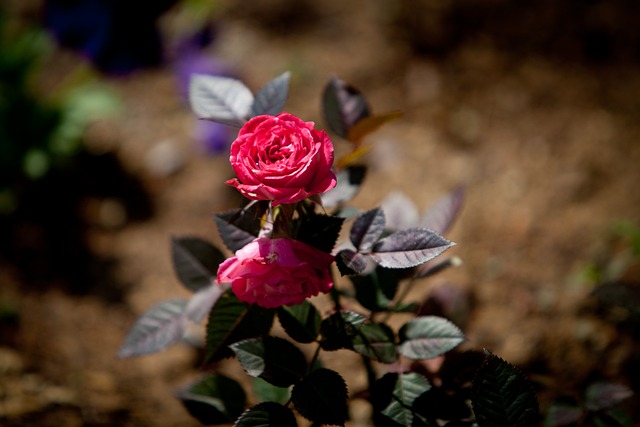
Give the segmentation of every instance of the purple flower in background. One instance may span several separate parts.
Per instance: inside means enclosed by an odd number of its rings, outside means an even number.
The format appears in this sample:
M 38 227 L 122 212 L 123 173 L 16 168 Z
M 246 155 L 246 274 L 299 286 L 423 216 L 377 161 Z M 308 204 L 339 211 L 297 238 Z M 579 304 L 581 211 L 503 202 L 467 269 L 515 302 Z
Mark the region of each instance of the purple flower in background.
M 194 131 L 193 136 L 197 144 L 208 154 L 228 154 L 229 147 L 234 137 L 234 129 L 226 125 L 206 120 L 197 120 Z
M 235 74 L 221 61 L 213 57 L 207 49 L 215 38 L 214 29 L 209 26 L 199 31 L 178 41 L 173 49 L 174 54 L 173 67 L 177 82 L 179 94 L 184 103 L 188 105 L 188 98 L 190 79 L 195 74 L 230 77 L 237 78 Z M 206 120 L 197 120 L 193 136 L 198 145 L 208 154 L 221 154 L 226 153 L 238 130 L 226 125 Z
M 82 52 L 100 71 L 111 74 L 125 74 L 140 68 L 160 65 L 164 60 L 162 40 L 156 26 L 156 19 L 178 0 L 140 0 L 136 1 L 120 0 L 46 0 L 44 12 L 44 23 L 62 46 Z

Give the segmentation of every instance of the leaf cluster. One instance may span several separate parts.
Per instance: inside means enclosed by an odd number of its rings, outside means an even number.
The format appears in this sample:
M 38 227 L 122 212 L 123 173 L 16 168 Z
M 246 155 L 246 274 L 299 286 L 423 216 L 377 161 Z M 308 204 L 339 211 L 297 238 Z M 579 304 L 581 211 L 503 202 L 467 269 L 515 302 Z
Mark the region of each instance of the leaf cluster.
M 570 427 L 589 426 L 624 427 L 632 425 L 631 421 L 626 413 L 620 408 L 621 404 L 632 396 L 633 392 L 624 385 L 607 382 L 595 382 L 586 387 L 583 396 L 578 400 L 570 398 L 559 398 L 551 404 L 547 411 L 544 424 L 545 427 Z

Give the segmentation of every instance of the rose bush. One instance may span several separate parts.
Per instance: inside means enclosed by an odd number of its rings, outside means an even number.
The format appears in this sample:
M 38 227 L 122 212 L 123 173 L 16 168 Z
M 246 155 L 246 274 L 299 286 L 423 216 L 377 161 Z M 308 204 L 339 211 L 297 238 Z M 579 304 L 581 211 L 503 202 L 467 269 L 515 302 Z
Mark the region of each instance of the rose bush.
M 333 285 L 329 266 L 334 261 L 334 257 L 300 241 L 287 238 L 258 238 L 236 252 L 235 257 L 227 259 L 218 268 L 217 283 L 230 282 L 234 293 L 239 300 L 249 303 L 255 303 L 266 308 L 274 308 L 284 305 L 293 305 L 301 303 L 308 297 L 328 292 Z
M 260 202 L 214 215 L 223 244 L 236 255 L 228 260 L 217 246 L 194 236 L 172 239 L 172 256 L 177 277 L 193 295 L 188 299 L 171 299 L 151 307 L 135 324 L 118 353 L 122 357 L 152 353 L 184 340 L 191 322 L 207 321 L 202 363 L 213 366 L 214 372 L 177 391 L 185 408 L 205 425 L 289 427 L 308 424 L 345 426 L 349 416 L 349 398 L 366 398 L 370 404 L 371 421 L 375 426 L 500 425 L 535 426 L 540 420 L 534 388 L 517 369 L 489 351 L 479 352 L 466 348 L 448 357 L 447 353 L 466 341 L 463 331 L 439 313 L 457 315 L 431 291 L 423 301 L 405 301 L 410 294 L 417 295 L 417 282 L 460 262 L 454 257 L 430 263 L 455 244 L 438 233 L 449 229 L 462 207 L 463 191 L 453 191 L 412 223 L 394 218 L 416 210 L 412 203 L 399 196 L 385 206 L 359 212 L 347 204 L 357 193 L 368 167 L 354 163 L 366 150 L 360 139 L 399 114 L 371 115 L 365 98 L 355 89 L 335 76 L 325 88 L 322 102 L 329 127 L 340 136 L 353 139 L 337 179 L 342 181 L 323 206 L 306 197 L 327 191 L 337 184 L 331 169 L 334 148 L 325 133 L 287 113 L 281 113 L 288 91 L 288 72 L 268 82 L 253 96 L 248 88 L 235 79 L 199 75 L 191 84 L 190 99 L 200 118 L 244 127 L 231 148 L 231 163 L 238 177 L 228 182 L 248 198 Z M 362 361 L 366 383 L 351 391 L 340 373 L 324 365 L 324 354 L 338 350 L 354 351 Z M 246 373 L 258 382 L 239 382 L 227 376 L 218 361 L 229 356 L 235 357 Z M 319 308 L 306 298 L 329 292 L 333 308 Z M 347 241 L 341 241 L 345 221 L 353 216 Z M 425 369 L 427 361 L 439 358 L 440 369 Z M 311 360 L 298 344 L 315 347 Z M 439 405 L 424 405 L 435 400 L 446 404 L 444 412 Z M 341 274 L 345 280 L 333 281 L 333 271 Z M 251 386 L 251 400 L 243 386 Z M 282 329 L 272 332 L 276 320 Z M 581 417 L 592 417 L 577 408 Z
M 282 113 L 276 116 L 264 115 L 253 117 L 241 129 L 236 140 L 232 143 L 230 153 L 230 162 L 237 177 L 226 182 L 237 189 L 246 197 L 252 200 L 272 200 L 274 206 L 285 203 L 296 203 L 312 195 L 324 193 L 336 185 L 336 177 L 331 170 L 334 156 L 333 144 L 324 131 L 314 130 L 314 122 L 306 122 L 288 113 Z

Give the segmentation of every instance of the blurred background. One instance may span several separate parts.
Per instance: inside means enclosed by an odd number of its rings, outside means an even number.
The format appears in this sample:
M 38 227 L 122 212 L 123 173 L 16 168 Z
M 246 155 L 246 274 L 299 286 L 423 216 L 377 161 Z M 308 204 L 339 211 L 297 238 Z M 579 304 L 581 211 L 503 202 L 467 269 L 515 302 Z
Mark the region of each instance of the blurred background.
M 238 206 L 242 199 L 223 184 L 231 175 L 227 151 L 234 129 L 197 121 L 186 100 L 188 77 L 192 72 L 239 77 L 254 91 L 285 70 L 293 72 L 286 110 L 324 129 L 320 94 L 333 74 L 362 90 L 375 113 L 402 110 L 403 117 L 367 137 L 372 149 L 363 159 L 370 171 L 353 205 L 368 210 L 396 191 L 405 194 L 422 212 L 459 185 L 466 186 L 465 208 L 448 237 L 459 244 L 452 251 L 465 263 L 422 284 L 413 297 L 428 299 L 467 333 L 466 349 L 487 349 L 521 368 L 535 384 L 542 410 L 565 395 L 579 400 L 588 385 L 604 380 L 639 392 L 640 219 L 640 5 L 634 0 L 317 0 L 165 0 L 126 2 L 122 0 L 1 0 L 0 15 L 0 424 L 11 426 L 122 426 L 197 425 L 174 397 L 174 390 L 202 374 L 194 348 L 180 345 L 156 355 L 118 361 L 115 354 L 136 317 L 161 300 L 188 295 L 175 278 L 170 261 L 170 237 L 193 234 L 219 243 L 212 213 Z M 367 407 L 356 406 L 351 425 L 367 426 Z M 338 153 L 348 144 L 333 136 Z M 352 389 L 360 378 L 347 378 Z

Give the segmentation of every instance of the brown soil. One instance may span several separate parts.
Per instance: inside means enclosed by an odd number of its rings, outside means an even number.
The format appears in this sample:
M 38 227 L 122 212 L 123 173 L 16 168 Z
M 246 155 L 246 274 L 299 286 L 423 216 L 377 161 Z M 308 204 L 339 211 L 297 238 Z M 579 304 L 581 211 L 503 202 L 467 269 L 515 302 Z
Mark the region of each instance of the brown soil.
M 422 211 L 461 183 L 468 189 L 464 210 L 448 237 L 459 244 L 452 250 L 465 264 L 425 282 L 413 296 L 419 298 L 443 286 L 457 287 L 468 293 L 473 304 L 464 327 L 468 339 L 464 348 L 486 348 L 528 372 L 537 384 L 543 409 L 552 396 L 581 391 L 590 380 L 605 379 L 637 387 L 638 373 L 629 369 L 638 346 L 632 335 L 590 308 L 592 285 L 578 274 L 606 251 L 613 221 L 623 219 L 640 224 L 640 100 L 640 64 L 628 45 L 640 39 L 637 35 L 612 33 L 613 47 L 604 58 L 583 49 L 584 45 L 550 15 L 545 25 L 555 25 L 557 41 L 525 38 L 528 20 L 495 31 L 488 11 L 482 24 L 464 38 L 458 25 L 473 11 L 442 1 L 438 10 L 421 5 L 422 25 L 384 2 L 299 2 L 301 10 L 289 11 L 290 2 L 271 0 L 269 9 L 223 7 L 224 20 L 213 53 L 234 66 L 253 89 L 287 69 L 293 72 L 287 111 L 325 127 L 320 111 L 320 94 L 332 73 L 361 89 L 376 112 L 403 110 L 403 118 L 386 126 L 366 140 L 374 147 L 365 159 L 371 170 L 353 205 L 366 210 L 377 205 L 392 191 L 403 191 Z M 174 391 L 203 373 L 197 366 L 197 350 L 182 344 L 158 354 L 123 360 L 114 356 L 135 318 L 162 299 L 189 296 L 175 278 L 170 261 L 170 236 L 192 234 L 219 243 L 211 213 L 238 206 L 240 199 L 222 183 L 231 175 L 226 157 L 207 157 L 195 147 L 190 134 L 195 119 L 176 96 L 173 78 L 169 69 L 142 72 L 111 82 L 124 104 L 119 118 L 93 125 L 86 140 L 91 152 L 114 154 L 126 172 L 141 181 L 154 211 L 147 219 L 134 220 L 117 196 L 97 196 L 84 201 L 79 212 L 87 225 L 84 236 L 93 257 L 111 260 L 108 279 L 93 276 L 98 284 L 86 283 L 86 292 L 70 292 L 63 279 L 34 288 L 14 265 L 3 263 L 0 270 L 0 299 L 16 313 L 13 324 L 3 327 L 0 340 L 0 419 L 8 425 L 68 426 L 122 426 L 197 425 L 174 397 Z M 148 153 L 160 144 L 168 144 L 185 161 L 178 173 L 158 177 L 148 169 Z M 53 67 L 63 74 L 71 62 L 67 53 L 53 58 Z M 358 402 L 351 425 L 366 425 L 366 408 Z M 624 279 L 638 282 L 637 266 Z M 474 2 L 498 10 L 501 2 Z M 348 378 L 353 389 L 361 382 L 358 375 Z M 231 362 L 231 376 L 243 376 Z M 429 28 L 433 34 L 422 34 L 415 28 Z M 439 40 L 437 49 L 423 40 Z M 336 138 L 337 151 L 347 144 Z

